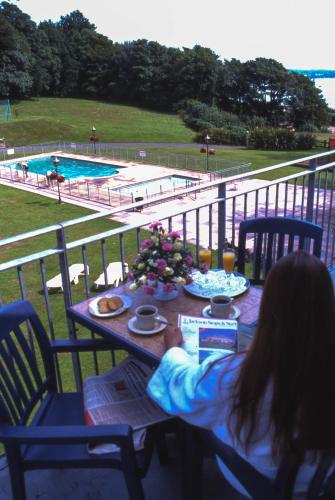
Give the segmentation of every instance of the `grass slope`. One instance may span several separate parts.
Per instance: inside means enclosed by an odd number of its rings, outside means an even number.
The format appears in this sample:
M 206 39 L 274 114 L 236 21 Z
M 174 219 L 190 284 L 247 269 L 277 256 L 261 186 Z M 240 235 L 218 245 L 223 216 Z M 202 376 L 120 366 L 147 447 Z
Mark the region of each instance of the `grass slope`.
M 93 124 L 96 128 L 101 142 L 167 142 L 188 143 L 192 142 L 194 132 L 186 127 L 177 115 L 146 110 L 131 106 L 100 102 L 82 99 L 60 98 L 39 98 L 26 101 L 22 101 L 12 105 L 12 111 L 13 119 L 8 122 L 0 122 L 0 137 L 4 136 L 8 145 L 22 145 L 44 143 L 56 141 L 88 142 Z

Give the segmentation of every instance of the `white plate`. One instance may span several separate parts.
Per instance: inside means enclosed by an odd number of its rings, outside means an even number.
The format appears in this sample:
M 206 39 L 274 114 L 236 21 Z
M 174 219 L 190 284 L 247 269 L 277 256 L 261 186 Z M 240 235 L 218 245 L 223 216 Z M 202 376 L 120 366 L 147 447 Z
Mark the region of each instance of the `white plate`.
M 116 295 L 117 294 L 108 294 L 110 295 L 106 295 L 103 297 L 98 297 L 92 300 L 89 304 L 89 311 L 92 315 L 103 318 L 113 317 L 118 315 L 122 313 L 128 309 L 131 305 L 133 300 L 129 297 L 125 295 L 118 295 L 123 302 L 123 306 L 122 306 L 118 309 L 112 312 L 112 311 L 108 313 L 100 313 L 98 307 L 98 301 L 102 298 L 109 298 Z
M 225 279 L 226 273 L 221 269 L 212 269 L 208 271 L 207 275 L 202 274 L 199 270 L 195 270 L 192 275 L 193 283 L 184 286 L 185 290 L 192 295 L 202 298 L 208 299 L 215 295 L 225 295 L 231 297 L 235 297 L 244 293 L 250 286 L 250 282 L 245 276 L 237 272 L 232 272 L 231 282 L 231 286 L 228 287 Z M 207 282 L 203 280 L 207 277 Z
M 202 313 L 204 317 L 216 319 L 226 319 L 233 320 L 237 319 L 240 315 L 240 311 L 238 307 L 234 305 L 231 306 L 232 311 L 230 312 L 228 317 L 226 318 L 222 318 L 214 317 L 211 312 L 211 306 L 209 303 L 202 311 Z
M 134 333 L 142 335 L 150 335 L 158 333 L 162 331 L 166 328 L 167 325 L 165 323 L 161 323 L 160 324 L 159 319 L 163 321 L 167 321 L 165 317 L 161 315 L 158 314 L 157 317 L 158 319 L 156 323 L 157 325 L 154 329 L 150 330 L 146 330 L 138 329 L 136 326 L 136 316 L 134 316 L 129 320 L 128 324 L 128 328 Z

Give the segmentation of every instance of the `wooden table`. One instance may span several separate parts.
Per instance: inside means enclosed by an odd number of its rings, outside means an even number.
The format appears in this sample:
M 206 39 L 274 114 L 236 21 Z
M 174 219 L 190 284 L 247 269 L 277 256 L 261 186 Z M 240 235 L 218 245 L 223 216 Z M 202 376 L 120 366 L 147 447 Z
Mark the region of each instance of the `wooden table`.
M 202 310 L 208 304 L 208 300 L 200 299 L 190 295 L 181 288 L 179 296 L 174 300 L 166 302 L 161 302 L 146 294 L 139 288 L 135 293 L 130 291 L 127 284 L 102 292 L 101 297 L 107 294 L 122 294 L 132 297 L 132 306 L 121 315 L 110 318 L 101 318 L 90 315 L 88 309 L 90 298 L 67 309 L 67 315 L 76 322 L 101 335 L 111 341 L 111 347 L 124 349 L 140 358 L 144 361 L 154 365 L 158 364 L 165 351 L 163 332 L 158 334 L 145 336 L 132 333 L 128 328 L 128 321 L 134 316 L 136 307 L 143 304 L 153 304 L 158 307 L 160 313 L 171 323 L 177 325 L 178 313 L 195 316 L 202 316 Z M 241 311 L 239 322 L 239 344 L 242 351 L 250 342 L 253 332 L 251 326 L 258 318 L 259 307 L 262 290 L 251 286 L 242 296 L 234 299 L 234 303 L 238 306 Z

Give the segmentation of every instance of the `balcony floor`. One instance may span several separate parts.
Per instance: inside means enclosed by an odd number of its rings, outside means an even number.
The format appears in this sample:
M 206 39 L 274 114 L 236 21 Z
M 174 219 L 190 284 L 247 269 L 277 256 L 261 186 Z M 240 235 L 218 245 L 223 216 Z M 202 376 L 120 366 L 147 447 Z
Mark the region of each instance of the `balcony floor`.
M 74 469 L 72 470 L 56 470 L 34 471 L 26 473 L 27 500 L 37 499 L 42 500 L 60 500 L 70 498 L 74 500 L 129 500 L 122 474 L 115 470 L 82 470 Z M 171 453 L 172 463 L 167 466 L 161 466 L 155 453 L 147 475 L 143 482 L 146 500 L 182 500 L 180 474 L 180 469 L 177 455 Z M 224 479 L 218 468 L 214 459 L 207 459 L 204 464 L 204 487 L 203 500 L 243 500 L 244 498 L 233 490 Z M 0 458 L 0 500 L 12 500 L 8 470 L 5 459 Z

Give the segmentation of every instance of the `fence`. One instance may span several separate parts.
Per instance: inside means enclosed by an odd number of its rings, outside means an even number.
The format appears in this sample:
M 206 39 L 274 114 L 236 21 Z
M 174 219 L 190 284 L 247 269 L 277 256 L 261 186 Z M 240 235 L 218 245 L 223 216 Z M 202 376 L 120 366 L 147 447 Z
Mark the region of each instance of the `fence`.
M 0 178 L 15 183 L 21 183 L 58 193 L 58 188 L 61 196 L 68 196 L 88 200 L 96 203 L 114 207 L 124 204 L 133 202 L 138 195 L 136 192 L 139 186 L 134 183 L 115 188 L 105 185 L 104 177 L 88 180 L 81 177 L 66 180 L 60 184 L 42 174 L 34 173 L 30 171 L 28 176 L 22 169 L 18 169 L 14 166 L 0 166 Z M 182 164 L 191 165 L 191 159 L 194 159 L 193 166 L 199 159 L 184 155 L 172 155 L 148 154 L 146 158 L 139 157 L 137 151 L 131 151 L 132 159 L 129 150 L 108 148 L 106 144 L 98 144 L 99 154 L 103 152 L 105 157 L 109 155 L 112 160 L 123 161 L 137 161 L 154 164 L 180 168 Z M 17 157 L 45 154 L 51 152 L 76 153 L 76 157 L 80 154 L 93 154 L 92 145 L 60 144 L 52 144 L 40 146 L 24 146 L 14 150 Z M 184 186 L 171 182 L 169 187 L 162 177 L 161 186 L 157 179 L 157 188 L 155 192 L 149 191 L 147 186 L 142 183 L 140 196 L 144 201 L 153 201 L 166 192 L 179 192 L 185 187 L 189 187 L 200 183 L 204 178 L 189 179 Z M 214 180 L 250 170 L 251 163 L 241 164 L 219 160 L 214 164 L 218 168 L 222 169 L 209 172 L 209 179 Z
M 195 156 L 185 154 L 169 153 L 163 153 L 159 151 L 146 150 L 134 148 L 135 149 L 117 147 L 109 143 L 84 144 L 78 143 L 54 143 L 50 144 L 14 147 L 14 153 L 9 157 L 7 154 L 7 149 L 0 150 L 0 157 L 5 161 L 12 159 L 10 158 L 24 157 L 37 154 L 44 154 L 49 152 L 60 151 L 67 153 L 100 157 L 107 157 L 113 160 L 141 163 L 165 166 L 171 168 L 199 171 L 205 171 L 206 160 L 203 155 Z M 239 162 L 230 160 L 219 159 L 211 157 L 209 160 L 209 170 L 215 171 L 219 171 L 239 165 Z
M 131 263 L 139 249 L 146 227 L 151 221 L 151 216 L 143 219 L 140 224 L 131 224 L 111 229 L 109 218 L 103 230 L 97 233 L 99 222 L 120 212 L 120 208 L 109 210 L 5 239 L 0 241 L 1 253 L 3 261 L 0 265 L 0 294 L 4 303 L 19 297 L 30 299 L 40 311 L 48 325 L 51 339 L 64 336 L 66 329 L 71 338 L 87 334 L 78 329 L 66 318 L 65 309 L 75 302 L 88 298 L 97 293 L 91 278 L 102 274 L 107 277 L 106 269 L 109 262 L 118 261 Z M 213 193 L 205 198 L 165 211 L 161 221 L 170 229 L 180 230 L 185 243 L 191 244 L 196 256 L 201 244 L 217 249 L 217 262 L 213 264 L 221 268 L 221 252 L 226 238 L 237 244 L 239 223 L 246 218 L 258 216 L 288 216 L 311 221 L 323 227 L 322 259 L 329 266 L 335 261 L 335 222 L 334 193 L 335 167 L 334 154 L 324 153 L 300 160 L 309 163 L 309 168 L 292 175 L 276 179 L 257 188 L 251 187 L 245 181 L 245 188 L 237 193 L 227 193 L 227 182 L 248 180 L 250 172 L 211 182 Z M 75 385 L 80 386 L 82 374 L 93 368 L 97 373 L 103 362 L 96 357 L 86 358 L 59 359 L 59 382 L 64 384 L 63 373 L 68 374 L 72 366 Z M 81 284 L 71 287 L 68 271 L 68 264 L 79 261 L 83 263 L 85 271 Z M 62 273 L 63 293 L 51 294 L 47 286 L 47 279 L 58 272 Z M 291 164 L 287 162 L 262 169 L 258 173 L 281 169 Z M 27 249 L 36 241 L 40 242 L 38 250 L 27 254 Z M 122 207 L 122 211 L 137 208 L 140 204 L 136 203 Z M 201 185 L 184 190 L 190 193 L 201 189 Z M 81 227 L 81 234 L 73 239 L 74 232 Z M 96 228 L 95 234 L 88 236 L 93 224 Z M 56 247 L 52 242 L 55 238 Z

